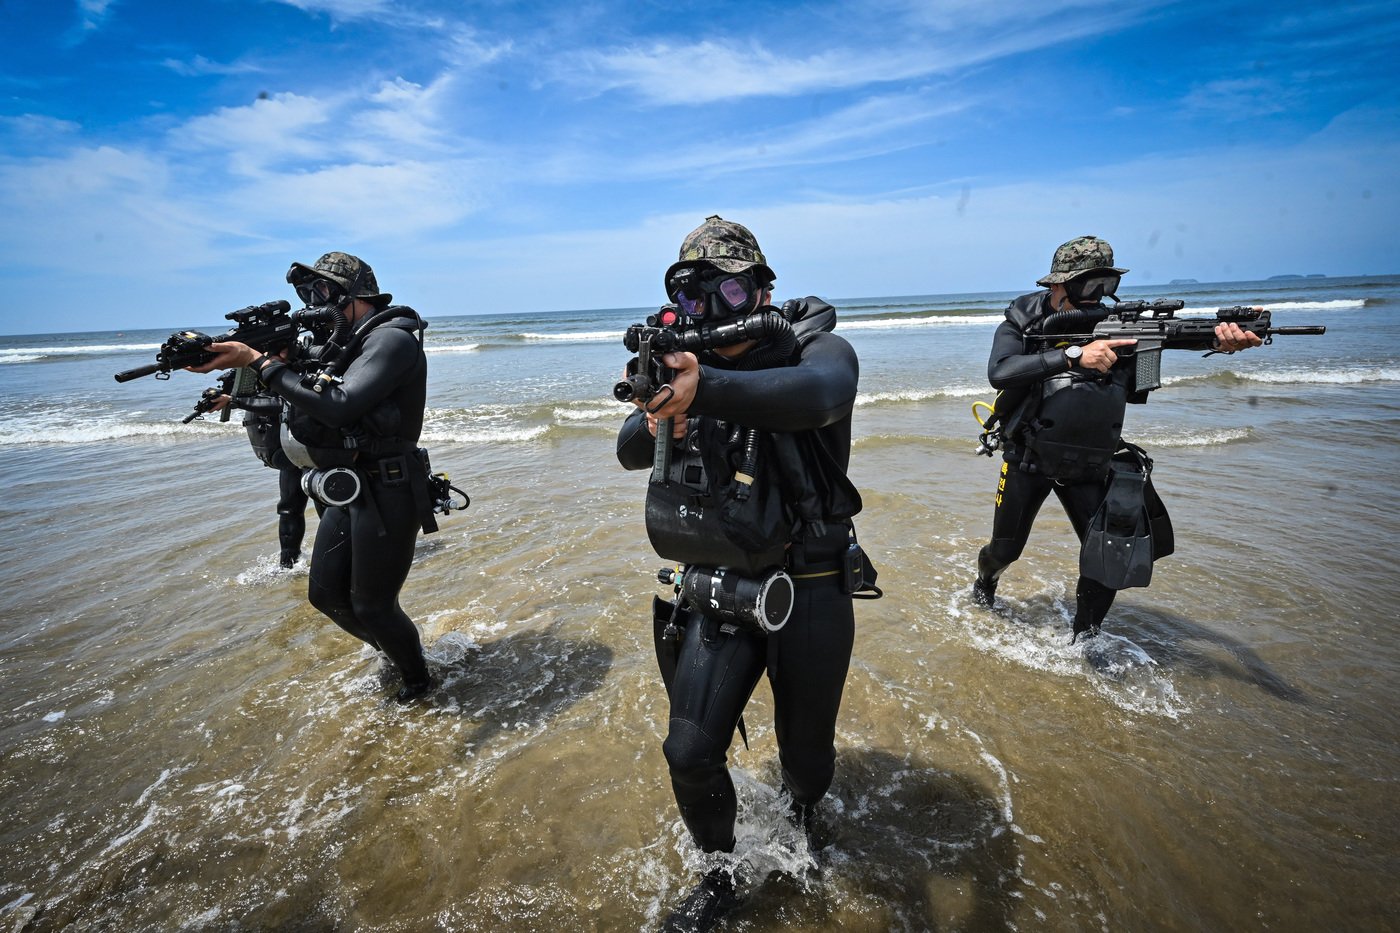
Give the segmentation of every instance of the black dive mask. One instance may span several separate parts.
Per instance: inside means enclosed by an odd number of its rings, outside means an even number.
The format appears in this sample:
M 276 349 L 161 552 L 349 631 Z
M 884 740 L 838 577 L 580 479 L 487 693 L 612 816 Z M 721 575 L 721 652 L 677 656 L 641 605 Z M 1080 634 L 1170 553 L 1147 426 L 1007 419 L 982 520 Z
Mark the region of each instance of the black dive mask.
M 348 301 L 340 286 L 326 279 L 316 278 L 294 286 L 298 297 L 309 307 L 325 307 L 332 306 L 339 307 Z
M 1116 293 L 1121 277 L 1115 274 L 1083 275 L 1064 283 L 1066 294 L 1071 304 L 1078 309 L 1089 309 L 1098 306 L 1104 297 L 1112 297 L 1117 300 Z
M 752 277 L 744 273 L 729 273 L 688 268 L 682 268 L 674 273 L 666 283 L 668 295 L 685 315 L 695 321 L 713 321 L 744 314 L 756 308 L 763 289 Z

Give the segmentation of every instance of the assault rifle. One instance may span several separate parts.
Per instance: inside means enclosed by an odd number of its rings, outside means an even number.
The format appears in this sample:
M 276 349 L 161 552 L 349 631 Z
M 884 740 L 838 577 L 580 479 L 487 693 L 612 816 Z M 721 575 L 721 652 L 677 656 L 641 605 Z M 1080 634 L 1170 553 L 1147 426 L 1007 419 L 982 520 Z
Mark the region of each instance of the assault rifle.
M 663 406 L 674 393 L 669 384 L 675 373 L 661 362 L 661 355 L 681 348 L 680 338 L 683 321 L 674 308 L 667 306 L 647 318 L 647 323 L 631 325 L 624 334 L 624 346 L 636 355 L 627 364 L 624 379 L 615 385 L 613 395 L 620 402 L 641 401 L 651 413 Z M 671 418 L 657 420 L 651 482 L 665 484 L 670 467 L 672 449 Z
M 1045 333 L 1029 335 L 1043 349 L 1064 344 L 1080 344 L 1100 340 L 1135 339 L 1137 344 L 1115 348 L 1117 356 L 1135 358 L 1136 389 L 1141 392 L 1161 387 L 1161 352 L 1167 349 L 1198 350 L 1215 354 L 1215 326 L 1224 323 L 1236 323 L 1242 330 L 1260 335 L 1264 344 L 1271 344 L 1275 336 L 1323 335 L 1327 328 L 1317 325 L 1273 327 L 1269 310 L 1238 306 L 1218 310 L 1214 318 L 1177 318 L 1174 313 L 1185 306 L 1181 300 L 1125 301 L 1115 304 L 1106 318 L 1099 320 L 1090 312 L 1071 311 L 1046 317 L 1044 324 Z M 1057 323 L 1071 328 L 1093 326 L 1092 333 L 1055 333 Z
M 195 403 L 193 411 L 182 420 L 183 425 L 199 419 L 211 410 L 221 397 L 226 396 L 231 400 L 220 412 L 219 422 L 228 422 L 237 399 L 256 394 L 257 388 L 256 376 L 251 369 L 245 368 L 229 369 L 219 377 L 216 385 L 205 389 Z
M 644 324 L 634 324 L 624 333 L 624 347 L 637 354 L 627 365 L 624 379 L 614 386 L 614 397 L 623 402 L 641 401 L 649 412 L 654 412 L 666 404 L 674 393 L 669 384 L 675 373 L 661 362 L 661 355 L 676 351 L 699 352 L 781 334 L 793 341 L 791 324 L 773 307 L 760 308 L 744 317 L 722 322 L 687 326 L 688 322 L 679 315 L 675 306 L 665 305 Z M 653 482 L 665 484 L 671 461 L 671 419 L 662 419 L 657 422 L 656 445 L 652 477 Z
M 205 364 L 216 357 L 206 349 L 211 343 L 237 341 L 263 353 L 275 353 L 295 343 L 303 312 L 290 313 L 290 304 L 283 299 L 227 313 L 225 318 L 236 322 L 236 326 L 221 334 L 212 336 L 196 331 L 183 331 L 172 334 L 157 351 L 155 363 L 114 374 L 116 381 L 122 383 L 153 374 L 159 379 L 168 379 L 173 370 Z

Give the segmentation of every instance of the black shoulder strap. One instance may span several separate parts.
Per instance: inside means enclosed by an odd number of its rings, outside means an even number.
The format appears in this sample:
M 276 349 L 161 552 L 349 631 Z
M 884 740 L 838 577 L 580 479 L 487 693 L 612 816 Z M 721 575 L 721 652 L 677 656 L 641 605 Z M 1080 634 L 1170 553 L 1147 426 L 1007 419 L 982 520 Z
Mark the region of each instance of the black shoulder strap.
M 781 313 L 792 325 L 794 334 L 802 341 L 817 333 L 832 331 L 836 324 L 836 308 L 815 295 L 800 299 L 790 299 L 782 305 Z

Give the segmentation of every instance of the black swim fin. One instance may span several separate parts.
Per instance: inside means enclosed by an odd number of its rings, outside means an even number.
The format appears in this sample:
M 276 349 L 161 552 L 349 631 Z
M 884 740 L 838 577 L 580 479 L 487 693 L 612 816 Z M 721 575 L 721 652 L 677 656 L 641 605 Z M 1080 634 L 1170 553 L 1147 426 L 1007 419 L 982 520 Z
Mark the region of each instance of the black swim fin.
M 1150 524 L 1145 501 L 1146 473 L 1116 461 L 1112 464 L 1108 488 L 1104 501 L 1089 523 L 1080 553 L 1080 574 L 1113 590 L 1149 585 L 1152 573 L 1153 551 Z

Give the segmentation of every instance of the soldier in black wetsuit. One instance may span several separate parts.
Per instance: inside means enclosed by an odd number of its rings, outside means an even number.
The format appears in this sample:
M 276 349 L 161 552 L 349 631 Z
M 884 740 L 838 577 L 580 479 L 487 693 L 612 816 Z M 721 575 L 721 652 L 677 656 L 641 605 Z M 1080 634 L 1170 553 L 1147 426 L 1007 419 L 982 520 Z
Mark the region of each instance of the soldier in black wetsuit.
M 226 405 L 245 412 L 243 424 L 255 454 L 264 465 L 279 470 L 279 496 L 277 504 L 279 551 L 279 565 L 285 569 L 293 568 L 300 556 L 306 526 L 305 511 L 309 498 L 301 484 L 303 469 L 291 462 L 281 447 L 280 432 L 282 400 L 269 392 L 260 391 L 250 395 L 223 396 L 218 407 Z
M 289 403 L 281 441 L 286 455 L 318 476 L 339 468 L 338 479 L 360 487 L 345 505 L 327 505 L 318 500 L 321 517 L 310 562 L 308 600 L 340 627 L 387 654 L 404 678 L 396 699 L 408 701 L 429 691 L 431 683 L 417 628 L 397 602 L 412 563 L 416 538 L 425 521 L 432 521 L 425 470 L 416 453 L 426 405 L 426 359 L 421 345 L 424 323 L 411 308 L 390 305 L 392 295 L 380 293 L 371 267 L 356 257 L 335 251 L 322 256 L 313 267 L 294 263 L 287 278 L 308 306 L 326 310 L 338 320 L 335 344 L 344 349 L 330 361 L 316 392 L 297 369 L 237 342 L 213 344 L 209 349 L 219 355 L 197 371 L 250 366 L 269 391 Z
M 680 813 L 695 842 L 706 852 L 734 850 L 736 798 L 725 757 L 751 692 L 766 672 L 772 689 L 781 771 L 795 819 L 808 826 L 814 808 L 830 787 L 835 767 L 834 731 L 855 635 L 851 596 L 843 590 L 840 568 L 851 534 L 849 516 L 859 509 L 859 498 L 845 477 L 851 445 L 851 417 L 857 389 L 858 360 L 849 343 L 830 332 L 835 312 L 816 298 L 786 304 L 783 315 L 791 321 L 827 315 L 779 350 L 773 337 L 700 352 L 669 353 L 663 360 L 674 370 L 669 401 L 652 412 L 636 411 L 622 426 L 616 451 L 623 467 L 636 470 L 652 467 L 657 418 L 672 418 L 675 443 L 729 443 L 741 427 L 789 434 L 802 441 L 803 456 L 794 471 L 850 489 L 845 503 L 821 502 L 789 533 L 785 562 L 780 541 L 777 557 L 794 581 L 795 596 L 789 623 L 768 635 L 689 612 L 669 688 L 669 731 L 663 747 Z M 714 216 L 689 235 L 666 277 L 668 294 L 694 323 L 733 320 L 766 307 L 774 275 L 748 229 Z M 732 874 L 717 870 L 710 873 L 671 918 L 667 929 L 703 929 L 738 902 Z M 691 276 L 689 293 L 675 289 L 679 272 Z M 771 456 L 764 468 L 779 470 Z
M 1041 404 L 1050 381 L 1068 374 L 1077 392 L 1118 393 L 1120 401 L 1144 403 L 1147 392 L 1136 392 L 1130 367 L 1119 365 L 1117 350 L 1135 340 L 1097 340 L 1082 346 L 1057 346 L 1042 351 L 1025 338 L 1041 331 L 1048 316 L 1077 309 L 1106 316 L 1100 301 L 1114 295 L 1125 269 L 1114 267 L 1111 245 L 1098 237 L 1086 236 L 1067 241 L 1055 251 L 1051 273 L 1036 282 L 1048 289 L 1021 296 L 1012 302 L 995 334 L 988 366 L 989 382 L 1002 393 L 996 407 L 1001 418 L 1004 458 L 999 477 L 991 541 L 979 551 L 972 597 L 981 607 L 992 608 L 1000 574 L 1020 556 L 1040 507 L 1052 490 L 1063 506 L 1081 543 L 1091 520 L 1106 498 L 1106 481 L 1102 473 L 1090 476 L 1069 467 L 1052 465 L 1036 453 L 1037 404 Z M 1099 418 L 1094 424 L 1086 413 L 1106 410 L 1092 403 L 1063 408 L 1068 420 L 1087 422 L 1059 424 L 1090 458 L 1101 453 L 1104 465 L 1120 446 L 1122 419 Z M 1096 633 L 1118 591 L 1082 574 L 1076 585 L 1076 612 L 1073 622 L 1073 636 Z M 1217 348 L 1226 353 L 1258 346 L 1262 339 L 1230 322 L 1216 327 Z M 1104 373 L 1107 378 L 1083 378 Z

